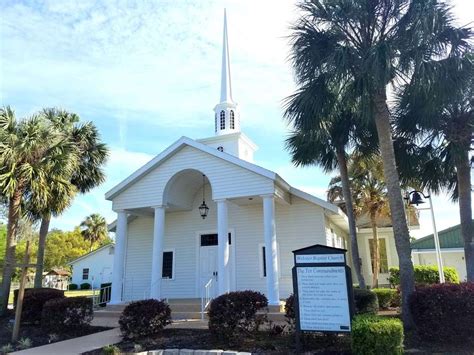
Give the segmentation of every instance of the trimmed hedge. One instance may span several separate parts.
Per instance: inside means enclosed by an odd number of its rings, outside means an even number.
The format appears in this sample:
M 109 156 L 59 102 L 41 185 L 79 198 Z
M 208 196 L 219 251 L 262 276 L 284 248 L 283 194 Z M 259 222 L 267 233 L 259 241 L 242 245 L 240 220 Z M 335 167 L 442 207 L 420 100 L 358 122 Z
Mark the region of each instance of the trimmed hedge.
M 367 289 L 353 288 L 354 298 L 354 302 L 355 314 L 377 314 L 379 307 L 377 296 L 373 291 Z
M 89 326 L 93 318 L 93 303 L 92 298 L 84 297 L 69 297 L 71 298 L 54 299 L 45 303 L 43 308 L 42 315 L 41 325 L 51 331 L 57 332 L 59 333 L 72 328 L 83 328 Z
M 68 290 L 72 291 L 73 290 L 78 290 L 79 288 L 77 284 L 72 283 L 68 285 Z
M 133 339 L 158 333 L 166 326 L 171 323 L 171 310 L 168 304 L 164 301 L 153 299 L 144 300 L 133 302 L 126 306 L 120 317 L 119 321 L 120 329 L 124 337 L 128 339 Z
M 411 294 L 409 301 L 409 305 L 418 334 L 425 340 L 441 342 L 458 342 L 474 341 L 474 282 L 454 284 L 441 284 L 419 287 Z
M 83 290 L 90 290 L 91 288 L 91 284 L 89 283 L 83 283 L 80 285 L 80 289 Z
M 374 316 L 356 316 L 352 323 L 352 350 L 354 354 L 369 355 L 378 355 L 382 354 L 387 355 L 403 354 L 403 338 L 404 340 L 403 324 L 399 319 Z
M 237 339 L 242 336 L 248 336 L 258 329 L 260 324 L 260 320 L 257 315 L 258 311 L 268 306 L 268 300 L 264 295 L 258 292 L 248 290 L 244 291 L 231 292 L 220 296 L 212 300 L 210 304 L 208 313 L 209 319 L 209 331 L 217 338 L 224 341 L 229 341 Z
M 439 283 L 439 278 L 438 267 L 433 265 L 414 265 L 414 273 L 415 283 L 421 285 L 426 285 L 435 284 Z M 460 281 L 459 275 L 457 271 L 454 267 L 443 267 L 443 271 L 445 278 L 446 283 L 459 283 Z M 400 282 L 399 267 L 389 267 L 389 281 L 392 287 L 399 286 Z
M 375 288 L 371 290 L 377 295 L 377 296 L 379 307 L 382 309 L 387 309 L 390 307 L 396 307 L 400 304 L 399 300 L 400 296 L 398 290 L 394 289 L 386 288 Z
M 50 288 L 27 288 L 25 290 L 22 309 L 21 322 L 24 323 L 36 323 L 41 321 L 41 316 L 44 304 L 48 301 L 54 299 L 61 299 L 65 298 L 63 289 L 61 290 Z M 14 291 L 14 308 L 16 309 L 17 300 L 18 296 L 18 289 Z

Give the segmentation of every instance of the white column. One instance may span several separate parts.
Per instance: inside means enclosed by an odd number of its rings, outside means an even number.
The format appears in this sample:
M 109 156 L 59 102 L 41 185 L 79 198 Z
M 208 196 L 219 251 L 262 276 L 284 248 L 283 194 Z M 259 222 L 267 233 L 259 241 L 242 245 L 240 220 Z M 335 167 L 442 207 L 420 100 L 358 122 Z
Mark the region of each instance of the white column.
M 152 259 L 152 263 L 150 293 L 150 298 L 161 299 L 161 288 L 163 253 L 163 246 L 165 227 L 165 206 L 155 206 L 154 209 L 154 231 L 153 236 Z
M 218 290 L 219 296 L 230 291 L 229 268 L 229 258 L 228 227 L 228 209 L 226 200 L 217 200 L 217 219 L 218 241 Z
M 263 200 L 264 237 L 265 247 L 266 270 L 267 294 L 269 305 L 279 305 L 279 290 L 278 267 L 278 258 L 276 236 L 274 195 L 265 195 L 267 196 L 262 196 Z
M 117 217 L 115 239 L 114 259 L 113 266 L 112 284 L 111 295 L 111 304 L 118 304 L 122 302 L 122 291 L 123 285 L 124 267 L 124 263 L 125 247 L 127 235 L 127 213 L 124 211 L 117 211 Z

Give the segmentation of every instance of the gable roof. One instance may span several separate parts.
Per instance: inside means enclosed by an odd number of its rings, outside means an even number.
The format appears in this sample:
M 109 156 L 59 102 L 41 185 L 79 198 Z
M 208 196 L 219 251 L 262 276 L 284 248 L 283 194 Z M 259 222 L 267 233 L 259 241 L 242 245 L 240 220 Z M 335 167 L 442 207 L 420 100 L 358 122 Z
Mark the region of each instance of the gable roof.
M 114 243 L 110 243 L 83 255 L 67 263 L 67 265 L 71 265 L 85 258 L 97 253 L 98 252 L 106 248 L 110 247 L 114 247 L 115 245 Z
M 108 200 L 111 200 L 131 185 L 156 168 L 164 162 L 169 159 L 185 146 L 189 146 L 204 152 L 240 167 L 272 180 L 286 191 L 309 202 L 313 203 L 334 214 L 344 218 L 344 214 L 340 208 L 333 204 L 325 201 L 312 195 L 295 188 L 290 185 L 276 173 L 252 163 L 248 162 L 228 153 L 220 151 L 190 138 L 183 136 L 154 158 L 133 173 L 120 183 L 107 192 L 104 197 Z
M 120 193 L 132 184 L 157 167 L 170 158 L 185 146 L 189 146 L 212 155 L 260 175 L 273 180 L 277 180 L 278 177 L 276 173 L 251 163 L 238 158 L 228 153 L 218 151 L 218 150 L 196 141 L 190 138 L 183 136 L 170 146 L 132 174 L 105 194 L 106 200 L 111 200 Z
M 441 249 L 458 248 L 464 248 L 464 242 L 461 233 L 461 224 L 456 225 L 441 231 L 438 234 Z M 430 235 L 420 238 L 412 242 L 411 245 L 412 250 L 426 250 L 435 249 L 434 239 L 434 235 L 430 233 Z

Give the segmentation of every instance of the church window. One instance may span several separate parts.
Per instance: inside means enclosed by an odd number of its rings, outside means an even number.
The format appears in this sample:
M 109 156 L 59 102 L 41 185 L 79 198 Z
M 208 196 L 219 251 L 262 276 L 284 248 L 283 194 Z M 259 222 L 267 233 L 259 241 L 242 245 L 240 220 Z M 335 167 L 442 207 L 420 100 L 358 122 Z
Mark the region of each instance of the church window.
M 217 132 L 217 112 L 215 115 L 215 132 Z
M 223 109 L 220 113 L 220 129 L 223 130 L 225 129 L 225 112 Z
M 174 277 L 174 251 L 172 250 L 168 250 L 163 252 L 162 265 L 162 278 L 165 279 L 173 279 Z
M 235 123 L 234 112 L 232 109 L 230 112 L 230 128 L 233 129 L 235 128 Z

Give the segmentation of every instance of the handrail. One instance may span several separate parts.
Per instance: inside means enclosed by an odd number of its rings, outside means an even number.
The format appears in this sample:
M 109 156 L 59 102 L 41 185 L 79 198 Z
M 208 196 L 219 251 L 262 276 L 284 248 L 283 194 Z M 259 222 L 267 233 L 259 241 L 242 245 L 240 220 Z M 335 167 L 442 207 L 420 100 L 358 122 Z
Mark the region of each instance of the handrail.
M 214 283 L 214 277 L 213 277 L 209 279 L 209 280 L 204 286 L 201 296 L 201 319 L 204 320 L 204 313 L 207 308 L 209 305 L 213 297 L 214 291 L 213 293 Z
M 93 301 L 93 307 L 97 307 L 101 304 L 110 302 L 111 289 L 111 285 L 96 289 L 93 289 L 93 297 L 92 295 Z M 95 293 L 98 291 L 98 294 Z

